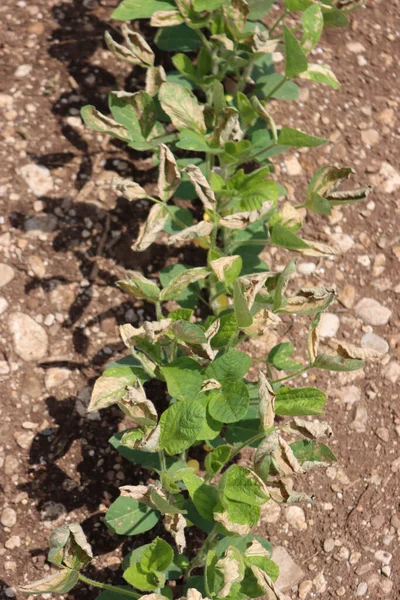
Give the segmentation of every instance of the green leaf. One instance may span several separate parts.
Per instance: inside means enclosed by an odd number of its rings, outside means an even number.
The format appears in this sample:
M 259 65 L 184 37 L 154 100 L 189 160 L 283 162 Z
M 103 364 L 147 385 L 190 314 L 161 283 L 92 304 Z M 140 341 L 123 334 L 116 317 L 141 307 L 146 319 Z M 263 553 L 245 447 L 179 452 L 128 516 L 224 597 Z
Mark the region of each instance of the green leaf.
M 115 121 L 99 112 L 94 106 L 86 105 L 81 110 L 81 115 L 85 124 L 92 129 L 117 138 L 125 142 L 129 141 L 129 134 L 126 128 Z
M 121 95 L 116 92 L 109 93 L 109 106 L 114 119 L 128 130 L 131 140 L 140 142 L 144 142 L 156 123 L 156 107 L 151 96 L 144 91 L 140 91 L 135 94 Z
M 197 438 L 197 441 L 205 441 L 210 442 L 216 439 L 220 433 L 223 427 L 223 423 L 213 418 L 210 414 L 208 408 L 209 403 L 211 398 L 210 393 L 206 392 L 199 395 L 197 401 L 199 402 L 205 407 L 206 411 L 206 419 L 200 432 Z
M 200 293 L 200 287 L 197 282 L 186 287 L 180 294 L 173 299 L 184 308 L 197 308 L 198 300 L 196 293 Z M 190 266 L 183 264 L 176 264 L 170 266 L 164 267 L 160 272 L 159 276 L 161 284 L 165 289 L 169 284 L 173 278 L 191 268 Z
M 211 347 L 214 349 L 218 349 L 222 348 L 229 343 L 232 338 L 238 331 L 236 317 L 234 313 L 225 314 L 220 318 L 220 326 L 218 331 L 211 341 Z
M 215 10 L 221 7 L 225 2 L 225 0 L 194 0 L 193 5 L 194 10 L 197 12 L 209 11 L 210 12 Z
M 334 462 L 337 460 L 335 455 L 326 445 L 318 443 L 312 440 L 298 440 L 298 441 L 291 443 L 290 446 L 295 456 L 302 465 L 305 462 Z
M 197 511 L 202 517 L 213 522 L 213 511 L 218 501 L 215 487 L 205 483 L 203 479 L 192 473 L 189 473 L 183 476 L 183 481 L 187 489 Z
M 204 46 L 202 46 L 199 52 L 197 57 L 196 70 L 196 75 L 198 78 L 202 78 L 209 74 L 212 67 L 212 59 L 211 52 Z
M 149 572 L 158 571 L 164 571 L 169 567 L 173 560 L 174 554 L 172 547 L 165 541 L 158 536 L 145 551 L 140 561 L 140 563 L 143 569 Z
M 216 358 L 206 369 L 206 376 L 211 379 L 213 378 L 222 383 L 229 381 L 239 381 L 245 376 L 251 366 L 252 362 L 249 355 L 235 350 L 231 350 L 226 353 Z
M 250 557 L 245 557 L 245 561 L 246 565 L 251 566 L 249 565 L 255 566 L 259 568 L 263 571 L 275 582 L 279 575 L 279 568 L 277 564 L 271 560 L 264 556 L 248 556 Z
M 165 288 L 161 291 L 160 300 L 164 301 L 178 298 L 187 287 L 187 286 L 207 277 L 211 273 L 207 267 L 196 267 L 189 269 L 185 269 L 169 280 Z
M 206 152 L 213 154 L 220 154 L 223 150 L 219 148 L 213 148 L 208 144 L 203 135 L 195 131 L 188 129 L 183 129 L 179 134 L 179 141 L 175 144 L 179 148 L 193 151 Z
M 233 291 L 233 295 L 234 309 L 236 318 L 237 326 L 241 328 L 249 327 L 253 322 L 253 318 L 252 317 L 242 290 L 242 286 L 239 280 L 237 279 L 234 284 Z
M 213 475 L 217 473 L 221 469 L 224 464 L 228 462 L 232 452 L 232 447 L 225 445 L 223 445 L 218 447 L 214 450 L 206 455 L 205 462 L 205 466 L 206 470 L 209 475 Z
M 223 475 L 218 485 L 219 493 L 223 503 L 225 498 L 231 501 L 240 502 L 254 506 L 259 506 L 265 503 L 268 499 L 268 495 L 266 495 L 259 481 L 251 470 L 245 467 L 237 465 L 232 465 Z
M 193 315 L 194 311 L 190 309 L 180 308 L 172 311 L 168 314 L 168 318 L 169 318 L 174 322 L 181 320 L 185 320 L 189 321 Z
M 200 404 L 192 400 L 186 400 L 184 401 L 179 401 L 171 406 L 161 415 L 160 422 L 161 431 L 160 436 L 160 447 L 166 451 L 169 455 L 179 454 L 191 446 L 197 439 L 198 435 L 202 428 L 206 418 L 206 409 Z
M 141 273 L 134 271 L 129 271 L 127 274 L 127 279 L 117 281 L 117 285 L 123 290 L 131 294 L 133 297 L 145 299 L 154 302 L 158 302 L 160 294 L 160 289 L 155 283 L 145 277 Z
M 242 121 L 245 126 L 252 125 L 256 121 L 258 117 L 258 113 L 254 109 L 250 101 L 246 95 L 241 92 L 238 92 L 237 97 L 238 107 L 240 115 Z
M 293 345 L 289 342 L 284 342 L 279 344 L 272 348 L 268 355 L 267 361 L 279 370 L 289 371 L 288 372 L 297 370 L 301 368 L 302 364 L 299 363 L 290 358 L 292 354 L 294 349 Z
M 308 209 L 320 214 L 330 215 L 332 211 L 331 212 L 331 207 L 329 202 L 327 199 L 315 192 L 311 193 L 306 201 L 306 206 Z
M 135 19 L 150 18 L 154 12 L 172 10 L 176 5 L 168 0 L 146 0 L 146 3 L 141 0 L 122 0 L 118 7 L 112 13 L 110 18 L 126 21 L 130 21 Z
M 191 345 L 201 345 L 207 343 L 207 339 L 204 332 L 200 326 L 193 323 L 187 321 L 181 320 L 173 323 L 172 328 L 174 334 L 178 339 L 187 343 Z
M 19 591 L 28 594 L 37 594 L 52 593 L 65 594 L 71 590 L 79 580 L 79 572 L 74 570 L 64 569 L 58 571 L 50 576 L 23 586 L 19 586 Z
M 297 236 L 288 229 L 282 226 L 278 223 L 273 227 L 271 235 L 271 244 L 285 248 L 288 250 L 298 250 L 310 248 L 310 245 Z
M 329 66 L 322 65 L 316 64 L 310 64 L 308 70 L 301 74 L 301 78 L 328 85 L 334 89 L 338 89 L 340 87 L 340 83 L 333 72 Z
M 344 12 L 340 10 L 333 6 L 322 6 L 322 10 L 324 18 L 324 23 L 325 27 L 346 27 L 350 24 L 348 18 Z
M 137 535 L 153 528 L 158 521 L 159 513 L 147 506 L 131 498 L 122 496 L 116 499 L 108 510 L 105 519 L 106 525 L 115 533 L 121 535 Z
M 96 380 L 92 393 L 90 402 L 87 410 L 90 412 L 106 408 L 116 403 L 123 398 L 124 398 L 127 392 L 127 387 L 133 384 L 136 379 L 136 375 L 131 371 L 125 371 L 117 377 L 113 376 L 102 376 Z
M 299 147 L 316 147 L 326 143 L 328 139 L 311 136 L 299 130 L 294 129 L 285 127 L 282 127 L 279 133 L 278 140 L 278 144 L 282 146 Z
M 306 53 L 310 52 L 317 44 L 322 34 L 324 23 L 322 12 L 319 4 L 311 6 L 303 12 L 302 17 L 303 34 L 301 42 L 303 49 Z
M 251 20 L 257 21 L 262 18 L 268 13 L 274 2 L 274 0 L 248 0 L 249 8 L 250 6 L 250 11 L 248 15 L 248 19 Z
M 131 585 L 136 588 L 143 591 L 153 591 L 162 586 L 165 582 L 165 576 L 161 573 L 148 572 L 143 569 L 140 563 L 136 563 L 127 569 L 123 574 L 124 579 Z
M 188 357 L 180 357 L 167 365 L 163 366 L 160 370 L 165 378 L 167 384 L 168 392 L 172 397 L 181 400 L 195 399 L 199 393 L 203 383 L 204 377 L 201 366 L 194 360 Z
M 91 548 L 83 531 L 80 525 L 71 523 L 73 524 L 65 524 L 55 529 L 51 534 L 49 544 L 50 547 L 48 555 L 48 561 L 60 567 L 65 566 L 71 569 L 80 569 L 88 564 L 92 560 L 93 556 Z
M 201 44 L 200 38 L 196 35 L 195 30 L 190 29 L 186 24 L 176 26 L 163 28 L 159 29 L 154 39 L 155 43 L 160 50 L 167 51 L 171 51 L 190 52 L 197 49 Z
M 190 78 L 196 78 L 196 71 L 194 66 L 192 62 L 188 56 L 182 53 L 179 53 L 172 57 L 172 61 L 176 69 L 181 73 L 186 76 Z
M 238 538 L 235 541 L 235 546 L 244 554 L 247 547 L 251 545 L 252 541 L 255 540 L 259 542 L 263 548 L 269 552 L 272 556 L 272 551 L 273 549 L 271 543 L 267 539 L 257 535 L 249 534 Z M 218 541 L 214 549 L 214 550 L 218 557 L 222 556 L 230 545 L 233 543 L 231 537 L 224 537 Z
M 223 423 L 233 423 L 243 418 L 247 412 L 249 404 L 249 395 L 247 387 L 242 381 L 229 381 L 224 383 L 220 389 L 210 391 L 210 400 L 208 406 L 209 414 L 215 419 Z
M 257 406 L 251 404 L 244 418 L 239 422 L 234 423 L 228 426 L 225 431 L 224 436 L 228 443 L 235 445 L 243 443 L 260 433 L 260 420 Z M 251 448 L 257 446 L 260 442 L 258 441 L 251 444 Z
M 291 277 L 293 276 L 296 271 L 296 264 L 295 260 L 291 260 L 280 274 L 277 283 L 275 290 L 274 301 L 274 311 L 277 311 L 282 305 L 284 297 L 284 293 Z M 280 232 L 278 225 L 278 236 Z M 287 230 L 284 231 L 285 235 Z M 280 236 L 279 239 L 283 239 Z M 274 230 L 276 226 L 275 225 Z
M 285 74 L 288 79 L 297 77 L 301 73 L 307 70 L 308 66 L 307 58 L 299 42 L 293 33 L 283 24 L 285 54 Z
M 160 461 L 158 455 L 130 448 L 121 443 L 121 438 L 130 430 L 126 430 L 116 434 L 109 439 L 110 444 L 127 460 L 133 463 L 142 465 L 144 468 L 159 471 L 161 470 Z
M 248 530 L 254 527 L 258 524 L 261 514 L 261 510 L 259 506 L 248 504 L 250 503 L 239 502 L 231 499 L 225 498 L 222 506 L 217 506 L 214 512 L 214 519 L 220 521 L 223 525 L 225 529 L 231 533 L 236 534 L 243 535 L 243 529 Z
M 317 357 L 313 364 L 313 368 L 319 368 L 325 370 L 340 372 L 352 371 L 364 368 L 364 362 L 360 360 L 343 358 L 344 357 L 330 355 L 323 353 Z
M 291 12 L 296 11 L 303 11 L 305 10 L 313 4 L 313 0 L 285 0 L 285 5 L 287 10 Z
M 193 217 L 192 213 L 188 210 L 184 208 L 177 206 L 173 205 L 169 205 L 169 211 L 170 215 L 165 225 L 164 226 L 164 231 L 170 234 L 174 234 L 180 231 L 184 228 L 189 227 L 193 225 Z M 174 218 L 171 216 L 171 212 L 173 214 Z
M 322 414 L 326 401 L 326 394 L 316 388 L 299 388 L 295 389 L 287 387 L 282 387 L 276 392 L 275 405 L 275 411 L 278 415 L 301 416 Z
M 296 100 L 299 98 L 300 90 L 296 83 L 290 80 L 283 82 L 285 78 L 282 74 L 276 73 L 272 73 L 267 76 L 261 76 L 257 81 L 257 86 L 256 88 L 257 96 L 261 98 L 266 97 L 271 97 L 277 99 L 288 101 Z M 279 88 L 277 84 L 281 84 Z

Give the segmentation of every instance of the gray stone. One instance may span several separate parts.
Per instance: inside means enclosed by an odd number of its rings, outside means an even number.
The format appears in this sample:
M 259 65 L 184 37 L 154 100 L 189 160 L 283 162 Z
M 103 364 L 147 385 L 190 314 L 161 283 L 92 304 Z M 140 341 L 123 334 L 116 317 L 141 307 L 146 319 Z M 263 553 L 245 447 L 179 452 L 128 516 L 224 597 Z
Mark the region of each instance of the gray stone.
M 11 314 L 8 320 L 8 324 L 10 332 L 13 338 L 13 342 L 15 351 L 19 357 L 26 361 L 40 360 L 46 356 L 48 349 L 48 339 L 47 334 L 43 327 L 37 323 L 27 314 L 15 312 Z
M 17 514 L 15 510 L 9 507 L 6 507 L 2 512 L 0 518 L 0 523 L 5 527 L 11 528 L 16 524 L 17 520 Z
M 4 313 L 7 309 L 8 308 L 8 304 L 7 300 L 3 297 L 0 297 L 0 315 Z
M 367 324 L 373 326 L 377 326 L 386 325 L 391 317 L 392 311 L 384 306 L 374 299 L 370 298 L 362 298 L 355 307 L 355 315 L 360 318 Z
M 289 506 L 286 510 L 286 520 L 289 525 L 294 529 L 298 531 L 303 531 L 307 529 L 306 517 L 304 511 L 301 507 L 297 506 Z
M 362 404 L 359 404 L 356 409 L 355 417 L 353 421 L 350 425 L 350 429 L 351 429 L 358 433 L 362 433 L 366 431 L 368 420 L 368 415 L 366 407 Z
M 32 192 L 38 197 L 46 195 L 53 190 L 53 181 L 50 170 L 46 167 L 34 163 L 30 163 L 20 168 L 20 174 Z
M 61 386 L 68 380 L 70 373 L 69 369 L 53 367 L 47 370 L 45 376 L 45 386 L 48 391 L 50 391 Z
M 13 268 L 5 263 L 0 263 L 0 287 L 2 287 L 6 285 L 13 279 L 15 274 Z
M 400 363 L 394 360 L 391 360 L 385 368 L 384 367 L 383 373 L 386 379 L 387 378 L 391 383 L 395 384 L 399 378 L 400 376 Z
M 301 568 L 295 563 L 284 547 L 280 546 L 275 546 L 273 550 L 272 560 L 279 566 L 280 573 L 276 583 L 278 589 L 284 592 L 289 590 L 300 582 L 304 578 L 305 574 Z
M 361 348 L 371 349 L 381 354 L 385 354 L 389 352 L 389 345 L 387 341 L 383 338 L 379 336 L 372 332 L 369 332 L 364 334 L 361 340 Z
M 330 313 L 323 313 L 318 328 L 318 332 L 321 337 L 330 338 L 334 337 L 338 331 L 340 324 L 339 318 L 336 314 Z
M 331 234 L 330 238 L 333 243 L 340 251 L 340 252 L 345 253 L 351 250 L 355 244 L 354 240 L 347 234 L 343 233 L 335 233 Z
M 391 562 L 392 558 L 392 554 L 386 551 L 382 550 L 375 551 L 374 558 L 380 562 L 385 565 L 387 565 Z
M 361 582 L 358 586 L 356 591 L 356 595 L 362 597 L 360 596 L 364 596 L 367 592 L 368 590 L 368 586 L 366 582 Z

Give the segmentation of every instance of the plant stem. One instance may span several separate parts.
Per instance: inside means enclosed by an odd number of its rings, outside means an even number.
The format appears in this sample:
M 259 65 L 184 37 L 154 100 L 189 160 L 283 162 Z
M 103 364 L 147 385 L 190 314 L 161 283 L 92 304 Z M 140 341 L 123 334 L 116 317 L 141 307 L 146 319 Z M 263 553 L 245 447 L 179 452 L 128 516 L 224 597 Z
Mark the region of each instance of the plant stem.
M 285 8 L 284 12 L 283 12 L 273 25 L 269 30 L 269 31 L 270 36 L 279 25 L 283 20 L 288 13 L 288 10 Z
M 87 577 L 80 573 L 79 574 L 79 580 L 85 583 L 94 587 L 115 592 L 137 599 L 141 597 L 141 594 L 121 588 L 120 587 L 95 581 Z
M 185 573 L 185 580 L 190 576 L 192 570 L 197 567 L 203 566 L 204 562 L 204 558 L 211 546 L 217 534 L 216 530 L 217 524 L 216 524 L 208 535 L 202 546 L 197 554 L 190 563 Z
M 309 365 L 292 374 L 276 380 L 271 381 L 272 384 L 288 380 L 293 378 L 296 377 L 304 372 L 305 372 L 311 368 L 311 366 Z
M 166 471 L 167 469 L 166 460 L 165 455 L 163 450 L 159 450 L 158 453 L 160 461 L 161 469 L 161 471 Z
M 268 432 L 262 432 L 258 434 L 249 439 L 236 448 L 235 450 L 231 455 L 229 460 L 230 460 L 239 453 L 246 447 L 251 445 L 254 442 L 268 435 Z
M 267 100 L 281 88 L 288 80 L 285 76 L 269 93 L 268 95 L 264 97 L 264 100 Z
M 163 317 L 162 309 L 160 301 L 155 303 L 156 314 L 157 320 L 160 321 Z

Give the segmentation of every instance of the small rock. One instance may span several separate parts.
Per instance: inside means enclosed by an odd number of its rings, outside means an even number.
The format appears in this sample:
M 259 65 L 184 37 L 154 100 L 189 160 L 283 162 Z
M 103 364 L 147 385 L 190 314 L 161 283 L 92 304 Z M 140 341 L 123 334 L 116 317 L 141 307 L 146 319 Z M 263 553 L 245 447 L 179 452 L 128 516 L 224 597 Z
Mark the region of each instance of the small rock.
M 13 96 L 1 93 L 0 94 L 0 108 L 5 108 L 9 109 L 13 104 L 14 98 L 13 100 Z
M 383 370 L 384 375 L 391 383 L 395 384 L 399 378 L 400 376 L 400 363 L 394 360 L 391 360 L 386 366 Z
M 303 579 L 305 575 L 301 568 L 296 564 L 290 556 L 285 548 L 281 546 L 274 546 L 272 559 L 279 567 L 280 573 L 276 582 L 277 588 L 283 592 L 289 590 Z
M 7 476 L 11 476 L 16 473 L 18 469 L 19 463 L 18 459 L 14 456 L 10 454 L 9 454 L 5 457 L 4 464 L 4 471 Z
M 46 167 L 34 163 L 30 163 L 20 168 L 20 174 L 30 189 L 37 197 L 44 196 L 53 190 L 53 179 L 50 170 Z
M 6 285 L 13 279 L 15 274 L 13 268 L 10 266 L 4 263 L 0 263 L 0 287 L 2 287 Z
M 364 46 L 359 42 L 350 42 L 346 44 L 346 47 L 350 52 L 358 54 L 362 54 L 366 52 L 366 50 Z
M 382 574 L 386 576 L 386 577 L 390 577 L 391 575 L 391 567 L 388 565 L 384 565 L 386 566 L 383 566 L 381 570 L 382 570 Z
M 8 323 L 9 329 L 13 339 L 14 347 L 15 351 L 19 357 L 26 361 L 40 360 L 46 356 L 48 349 L 48 339 L 47 334 L 43 327 L 37 323 L 28 314 L 14 312 L 9 316 Z
M 343 233 L 334 233 L 329 236 L 335 246 L 336 246 L 342 254 L 346 253 L 354 247 L 355 243 L 353 239 L 347 234 Z
M 327 553 L 332 552 L 335 546 L 335 540 L 332 538 L 327 538 L 324 542 L 323 547 L 325 552 Z
M 68 310 L 75 299 L 77 291 L 77 286 L 74 284 L 65 286 L 60 283 L 51 291 L 49 296 L 51 304 L 59 311 Z
M 395 473 L 397 473 L 400 469 L 400 456 L 391 463 L 391 471 Z
M 356 293 L 355 287 L 351 285 L 347 284 L 339 294 L 339 299 L 342 304 L 347 308 L 349 309 L 353 307 L 354 305 Z
M 382 111 L 378 114 L 377 119 L 381 124 L 385 125 L 389 125 L 392 123 L 394 116 L 394 110 L 390 108 L 389 108 Z
M 358 585 L 356 593 L 357 596 L 363 596 L 367 593 L 368 589 L 368 586 L 366 582 L 362 582 Z
M 66 514 L 67 510 L 63 504 L 54 502 L 53 501 L 49 501 L 44 504 L 40 513 L 41 519 L 43 521 L 53 521 L 57 519 L 64 514 Z
M 0 315 L 5 312 L 8 307 L 8 303 L 6 299 L 4 297 L 0 297 Z
M 10 367 L 7 361 L 0 361 L 0 375 L 8 375 L 10 372 Z
M 297 506 L 291 506 L 286 509 L 286 519 L 289 525 L 298 531 L 303 531 L 307 529 L 306 517 L 304 511 L 301 507 Z
M 362 576 L 369 572 L 373 569 L 375 568 L 375 564 L 371 562 L 370 562 L 359 566 L 356 570 L 356 574 L 359 576 Z
M 387 341 L 383 338 L 372 332 L 369 332 L 364 334 L 361 340 L 361 347 L 364 348 L 373 350 L 380 354 L 385 354 L 389 352 L 389 345 Z
M 17 591 L 15 587 L 6 587 L 4 591 L 6 596 L 9 598 L 15 598 L 17 594 Z M 10 563 L 13 561 L 7 561 Z M 12 568 L 11 570 L 13 570 Z
M 19 548 L 21 545 L 21 541 L 20 536 L 11 536 L 4 544 L 5 548 L 7 548 L 9 550 L 14 550 L 15 548 Z
M 392 311 L 381 304 L 374 299 L 370 298 L 362 298 L 358 303 L 355 308 L 355 312 L 356 316 L 362 319 L 365 323 L 369 325 L 374 326 L 386 325 L 391 317 Z
M 296 176 L 301 175 L 303 171 L 302 167 L 297 158 L 297 157 L 293 156 L 288 158 L 285 161 L 285 165 L 287 173 L 290 176 Z
M 343 546 L 339 549 L 339 551 L 334 555 L 334 559 L 338 561 L 339 562 L 346 561 L 349 559 L 350 553 L 349 549 Z
M 302 600 L 306 600 L 307 597 L 313 587 L 313 582 L 309 580 L 304 580 L 299 586 L 299 599 Z
M 376 434 L 378 438 L 385 442 L 385 443 L 389 441 L 389 431 L 388 429 L 384 427 L 381 427 L 376 430 Z
M 275 523 L 279 520 L 281 512 L 281 507 L 275 502 L 269 500 L 262 508 L 262 515 L 261 517 L 263 522 L 268 523 Z
M 392 554 L 386 551 L 380 550 L 379 550 L 375 552 L 374 557 L 374 558 L 380 562 L 385 565 L 387 565 L 391 562 L 392 558 Z
M 361 553 L 356 551 L 353 551 L 350 556 L 349 559 L 350 566 L 355 564 L 359 561 L 361 557 Z
M 362 404 L 359 404 L 356 409 L 355 417 L 353 421 L 350 425 L 350 429 L 358 433 L 362 433 L 366 431 L 368 420 L 368 415 L 366 407 Z
M 23 449 L 28 450 L 30 447 L 35 436 L 36 435 L 32 432 L 27 431 L 23 432 L 16 432 L 14 435 L 17 444 Z
M 56 230 L 58 223 L 57 216 L 48 213 L 38 216 L 31 217 L 27 219 L 24 226 L 27 233 L 27 237 L 32 238 L 36 238 L 44 234 L 50 233 Z
M 52 367 L 54 368 L 50 368 L 46 371 L 45 378 L 45 386 L 48 391 L 50 391 L 55 388 L 62 386 L 68 379 L 70 375 L 70 370 L 63 368 Z
M 32 65 L 26 64 L 22 64 L 24 65 L 19 65 L 15 72 L 14 71 L 14 76 L 18 78 L 23 78 L 27 76 L 32 70 Z
M 46 271 L 46 267 L 43 260 L 38 256 L 34 255 L 28 257 L 28 261 L 27 261 L 29 266 L 32 270 L 35 276 L 41 279 L 45 276 Z
M 0 523 L 5 527 L 11 528 L 16 524 L 17 520 L 17 514 L 15 510 L 9 507 L 6 507 L 2 512 L 0 518 Z
M 383 162 L 379 173 L 380 177 L 380 181 L 379 182 L 383 189 L 383 191 L 389 194 L 396 192 L 400 187 L 400 174 L 387 162 Z
M 342 402 L 351 406 L 356 403 L 360 401 L 361 397 L 361 389 L 353 385 L 344 387 L 336 393 L 338 397 Z
M 391 594 L 393 586 L 393 581 L 392 581 L 388 579 L 382 579 L 380 583 L 380 589 L 383 595 L 386 596 L 390 594 Z
M 332 313 L 323 313 L 318 327 L 318 332 L 321 337 L 331 338 L 335 336 L 338 331 L 340 324 L 339 318 L 336 314 Z
M 346 588 L 343 586 L 342 586 L 336 590 L 336 592 L 337 596 L 342 597 L 346 594 Z
M 314 587 L 317 594 L 324 594 L 327 589 L 327 580 L 325 579 L 323 571 L 320 571 L 313 580 Z
M 311 275 L 316 269 L 316 264 L 311 262 L 307 262 L 309 263 L 300 263 L 297 268 L 298 272 L 304 275 Z
M 396 529 L 400 529 L 400 517 L 396 514 L 392 516 L 391 521 L 391 525 Z
M 373 146 L 379 143 L 380 136 L 378 131 L 374 129 L 368 129 L 361 132 L 361 138 L 364 144 L 371 146 Z

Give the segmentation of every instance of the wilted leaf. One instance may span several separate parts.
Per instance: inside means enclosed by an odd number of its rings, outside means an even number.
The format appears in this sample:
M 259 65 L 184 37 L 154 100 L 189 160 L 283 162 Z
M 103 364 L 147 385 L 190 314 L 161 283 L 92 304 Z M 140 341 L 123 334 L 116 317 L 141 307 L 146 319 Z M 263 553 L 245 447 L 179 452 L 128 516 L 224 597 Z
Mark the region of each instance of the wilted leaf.
M 150 21 L 150 25 L 154 27 L 167 27 L 179 25 L 184 22 L 184 19 L 178 10 L 169 10 L 167 11 L 159 11 L 152 14 Z
M 71 569 L 79 569 L 85 566 L 92 560 L 93 556 L 92 550 L 89 544 L 81 526 L 77 524 L 64 524 L 53 531 L 50 537 L 49 545 L 50 547 L 48 557 L 49 561 L 61 567 L 64 565 Z
M 91 412 L 106 408 L 116 403 L 127 394 L 127 386 L 131 385 L 135 379 L 135 375 L 132 373 L 117 377 L 102 376 L 97 379 L 93 389 L 90 402 L 87 411 Z
M 317 439 L 321 437 L 331 437 L 333 433 L 331 428 L 329 424 L 325 422 L 315 421 L 309 421 L 295 416 L 291 425 L 291 430 L 297 431 L 301 434 L 312 439 Z
M 122 196 L 126 198 L 131 201 L 144 198 L 147 198 L 147 194 L 145 190 L 138 184 L 128 179 L 125 179 L 118 176 L 114 176 L 111 182 L 112 189 L 116 192 L 118 196 Z
M 122 411 L 136 422 L 147 427 L 154 427 L 157 423 L 158 416 L 154 405 L 147 397 L 140 381 L 136 380 L 132 386 L 128 387 L 126 396 L 120 400 L 118 404 Z
M 129 140 L 129 134 L 126 128 L 111 118 L 107 117 L 98 111 L 94 106 L 86 105 L 81 110 L 81 116 L 86 125 L 92 129 L 115 137 L 123 141 L 128 142 Z
M 239 124 L 239 114 L 237 110 L 233 108 L 228 107 L 222 109 L 218 115 L 216 124 L 208 140 L 211 144 L 215 144 L 221 147 L 227 142 L 231 140 L 238 141 L 244 136 Z
M 120 288 L 129 293 L 134 297 L 146 299 L 153 302 L 157 302 L 159 300 L 160 290 L 158 286 L 153 282 L 145 277 L 139 271 L 129 271 L 126 273 L 127 279 L 117 281 L 117 284 Z
M 138 33 L 129 28 L 126 24 L 123 24 L 121 29 L 125 42 L 125 46 L 115 42 L 109 32 L 105 32 L 105 41 L 110 51 L 118 58 L 134 65 L 141 65 L 152 66 L 154 63 L 154 54 L 151 48 L 143 37 Z
M 174 515 L 166 515 L 164 518 L 164 526 L 167 532 L 168 532 L 172 535 L 174 539 L 179 553 L 182 554 L 186 547 L 186 542 L 184 530 L 187 524 L 185 517 L 181 514 Z
M 155 203 L 150 210 L 149 214 L 145 223 L 141 225 L 138 237 L 135 243 L 130 247 L 136 252 L 141 252 L 148 248 L 156 239 L 159 232 L 163 229 L 168 217 L 168 211 L 165 207 Z
M 279 317 L 268 309 L 262 309 L 253 316 L 253 320 L 252 324 L 248 327 L 243 328 L 243 330 L 247 335 L 252 336 L 263 336 L 267 331 L 273 327 L 277 326 L 281 321 Z
M 309 64 L 307 71 L 303 72 L 300 76 L 300 78 L 313 81 L 319 83 L 326 84 L 334 89 L 338 89 L 340 87 L 340 83 L 332 70 L 329 66 L 316 64 Z
M 189 165 L 182 170 L 188 175 L 190 181 L 193 185 L 199 198 L 202 202 L 205 209 L 216 210 L 216 201 L 214 193 L 211 188 L 206 178 L 201 171 L 200 168 L 194 165 Z
M 166 82 L 167 78 L 164 68 L 160 65 L 158 66 L 147 69 L 146 74 L 146 79 L 145 90 L 150 96 L 154 97 L 158 92 L 162 84 Z
M 324 23 L 321 7 L 317 4 L 315 4 L 304 11 L 302 15 L 302 19 L 303 33 L 301 43 L 303 49 L 307 54 L 316 46 L 322 34 Z
M 264 591 L 266 595 L 267 600 L 290 600 L 288 596 L 287 596 L 282 592 L 279 589 L 268 575 L 263 570 L 256 566 L 252 566 L 251 569 L 255 576 L 259 585 Z
M 207 267 L 194 267 L 196 268 L 188 269 L 174 277 L 161 292 L 159 300 L 164 301 L 177 298 L 187 286 L 209 276 L 210 272 Z
M 243 29 L 246 22 L 249 11 L 249 7 L 248 3 L 244 0 L 231 0 L 223 5 L 223 13 L 228 27 L 232 32 L 235 35 L 239 34 Z
M 181 180 L 180 172 L 179 172 L 175 158 L 170 149 L 164 144 L 160 144 L 160 160 L 158 184 L 158 190 L 159 196 L 163 201 L 167 201 L 173 194 Z
M 325 310 L 334 300 L 336 296 L 336 289 L 331 287 L 316 287 L 304 287 L 297 291 L 295 295 L 287 298 L 286 302 L 279 310 L 279 312 L 301 314 L 314 314 Z
M 172 323 L 172 319 L 160 319 L 160 321 L 150 322 L 146 320 L 140 328 L 135 328 L 130 324 L 126 324 L 120 327 L 120 334 L 126 346 L 131 349 L 136 344 L 136 338 L 145 338 L 152 343 L 158 340 L 160 336 L 165 335 L 169 330 Z
M 206 129 L 203 112 L 201 106 L 193 93 L 182 85 L 171 83 L 164 83 L 161 87 L 159 93 L 159 99 L 163 109 L 167 113 L 175 127 L 179 130 L 188 128 L 200 133 L 205 133 Z
M 259 400 L 259 410 L 261 426 L 264 431 L 266 431 L 273 427 L 275 418 L 275 410 L 274 406 L 275 400 L 275 394 L 270 384 L 264 374 L 260 371 L 259 378 L 258 394 Z
M 71 590 L 78 581 L 79 579 L 79 571 L 63 569 L 43 579 L 39 580 L 18 588 L 21 592 L 29 594 L 34 594 L 55 593 L 64 594 Z
M 230 546 L 225 553 L 225 557 L 218 560 L 215 566 L 216 571 L 222 578 L 223 582 L 223 586 L 217 593 L 218 597 L 224 597 L 228 596 L 233 585 L 242 581 L 244 575 L 245 567 L 241 552 L 233 546 Z
M 269 211 L 273 206 L 273 201 L 267 201 L 262 204 L 261 208 L 256 210 L 250 211 L 240 212 L 224 217 L 220 219 L 219 225 L 225 227 L 229 229 L 237 229 L 242 230 L 246 229 L 249 225 L 260 219 L 269 212 Z
M 171 236 L 168 240 L 168 245 L 173 245 L 178 242 L 200 238 L 207 237 L 213 231 L 215 224 L 208 221 L 200 221 L 200 222 L 177 233 Z
M 368 348 L 361 348 L 347 342 L 341 341 L 336 341 L 337 345 L 336 350 L 337 354 L 345 359 L 354 359 L 363 361 L 368 360 L 376 360 L 382 358 L 382 354 L 372 349 Z

